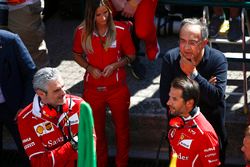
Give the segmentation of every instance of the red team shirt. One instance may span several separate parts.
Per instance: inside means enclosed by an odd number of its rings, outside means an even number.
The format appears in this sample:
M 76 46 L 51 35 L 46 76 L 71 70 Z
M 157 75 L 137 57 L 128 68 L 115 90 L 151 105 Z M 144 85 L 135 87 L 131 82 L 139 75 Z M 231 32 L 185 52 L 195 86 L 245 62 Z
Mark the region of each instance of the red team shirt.
M 209 122 L 208 122 L 199 110 L 194 116 L 185 121 L 184 127 L 178 128 L 171 128 L 168 134 L 168 138 L 173 152 L 177 153 L 178 158 L 177 159 L 177 167 L 215 167 L 220 165 L 219 156 L 219 145 L 218 138 L 213 128 Z
M 85 72 L 84 79 L 84 91 L 83 96 L 87 102 L 91 105 L 95 122 L 95 129 L 97 133 L 97 157 L 98 165 L 106 166 L 108 162 L 108 156 L 107 143 L 103 127 L 105 127 L 105 110 L 107 103 L 111 109 L 113 120 L 115 122 L 119 122 L 120 124 L 116 126 L 117 149 L 119 150 L 116 157 L 116 166 L 123 166 L 127 164 L 129 145 L 129 127 L 128 129 L 130 94 L 126 84 L 126 74 L 125 67 L 119 67 L 113 71 L 113 73 L 108 77 L 102 77 L 95 79 L 89 72 Z M 129 23 L 125 22 L 115 22 L 116 37 L 108 48 L 104 48 L 103 44 L 104 44 L 107 36 L 100 36 L 94 32 L 92 33 L 91 38 L 93 52 L 88 54 L 82 44 L 82 40 L 85 33 L 85 29 L 83 25 L 76 28 L 73 45 L 73 52 L 80 55 L 84 54 L 88 63 L 92 66 L 102 71 L 109 65 L 119 61 L 125 56 L 135 56 L 135 50 L 129 30 Z M 98 88 L 104 88 L 103 90 Z
M 47 116 L 46 110 L 44 110 L 39 103 L 38 96 L 36 95 L 33 102 L 24 109 L 18 116 L 18 126 L 23 145 L 26 152 L 30 160 L 31 166 L 42 167 L 48 166 L 59 167 L 63 166 L 66 167 L 74 167 L 77 159 L 77 152 L 74 150 L 69 142 L 65 142 L 64 136 L 68 137 L 68 125 L 67 120 L 71 120 L 71 129 L 74 135 L 78 132 L 79 115 L 80 109 L 80 104 L 83 100 L 81 98 L 71 95 L 67 95 L 66 98 L 67 104 L 63 105 L 64 109 L 63 113 L 58 115 L 57 117 L 51 118 Z
M 135 49 L 131 37 L 130 33 L 127 28 L 127 24 L 119 22 L 115 22 L 116 32 L 116 39 L 111 45 L 108 49 L 105 50 L 102 44 L 102 41 L 105 41 L 106 37 L 100 37 L 94 32 L 92 36 L 92 41 L 93 53 L 90 53 L 86 54 L 86 58 L 89 64 L 101 70 L 101 71 L 107 66 L 111 64 L 120 60 L 122 56 L 127 55 L 127 56 L 136 54 L 135 53 Z M 94 79 L 87 71 L 85 74 L 84 79 L 85 85 L 89 83 L 93 86 L 107 86 L 114 85 L 118 83 L 122 83 L 126 81 L 126 74 L 125 69 L 124 67 L 116 69 L 109 78 L 102 77 L 98 79 Z M 76 30 L 74 39 L 73 48 L 73 52 L 78 54 L 82 54 L 85 53 L 82 46 L 82 35 L 84 28 L 83 26 L 79 26 Z

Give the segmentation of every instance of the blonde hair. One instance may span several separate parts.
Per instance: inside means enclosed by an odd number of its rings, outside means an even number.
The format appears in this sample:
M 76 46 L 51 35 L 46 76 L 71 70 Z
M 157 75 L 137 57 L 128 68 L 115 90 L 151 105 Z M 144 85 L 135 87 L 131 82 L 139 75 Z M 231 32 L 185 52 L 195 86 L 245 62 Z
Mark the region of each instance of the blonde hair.
M 86 3 L 85 16 L 85 20 L 79 25 L 84 27 L 84 33 L 82 33 L 82 46 L 86 53 L 93 53 L 92 38 L 93 32 L 96 32 L 95 18 L 95 14 L 98 7 L 104 6 L 108 9 L 109 15 L 107 21 L 108 26 L 108 30 L 106 36 L 106 40 L 103 44 L 104 49 L 106 49 L 110 47 L 113 41 L 115 41 L 116 35 L 116 31 L 114 22 L 112 16 L 112 12 L 108 0 L 87 0 Z

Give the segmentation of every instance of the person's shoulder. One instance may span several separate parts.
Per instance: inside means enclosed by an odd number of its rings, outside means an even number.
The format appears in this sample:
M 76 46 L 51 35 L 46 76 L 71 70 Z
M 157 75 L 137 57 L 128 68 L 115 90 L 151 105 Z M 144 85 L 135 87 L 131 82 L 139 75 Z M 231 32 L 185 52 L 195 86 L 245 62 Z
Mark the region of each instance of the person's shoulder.
M 22 122 L 28 120 L 31 116 L 32 118 L 32 107 L 33 107 L 32 103 L 27 106 L 22 110 L 21 111 L 18 115 L 17 118 L 18 122 Z
M 129 30 L 132 25 L 133 24 L 129 21 L 114 21 L 114 22 L 116 29 L 116 30 L 121 31 L 125 31 L 125 30 L 129 31 Z
M 84 30 L 85 29 L 85 25 L 83 24 L 81 24 L 77 26 L 76 29 L 77 30 Z
M 85 33 L 86 32 L 85 25 L 86 24 L 82 23 L 75 28 L 75 33 L 77 32 L 80 33 L 78 32 L 82 33 Z
M 209 55 L 210 56 L 214 57 L 214 58 L 218 57 L 216 58 L 221 58 L 225 59 L 226 58 L 223 52 L 221 52 L 221 51 L 214 48 L 208 47 L 207 45 L 206 50 L 206 51 Z
M 74 102 L 75 103 L 79 104 L 84 101 L 81 97 L 75 95 L 69 94 L 67 94 L 66 97 L 67 99 Z
M 214 133 L 215 135 L 215 131 L 210 123 L 200 111 L 200 115 L 199 113 L 195 118 L 195 121 L 197 126 L 197 130 L 203 135 L 206 135 L 208 133 Z
M 169 50 L 163 55 L 163 59 L 165 60 L 169 59 L 168 60 L 172 59 L 170 60 L 174 60 L 178 58 L 180 50 L 179 51 L 179 47 L 175 47 L 177 48 L 173 48 Z
M 82 99 L 82 98 L 76 95 L 70 94 L 66 94 L 67 99 L 68 98 L 71 98 L 75 100 L 79 100 Z
M 220 50 L 213 48 L 209 47 L 211 51 L 212 52 L 216 54 L 220 54 L 224 55 L 223 52 L 220 51 Z
M 17 36 L 17 34 L 10 32 L 6 30 L 1 30 L 0 28 L 0 36 L 2 40 L 12 40 L 16 38 Z
M 198 141 L 203 141 L 205 145 L 206 144 L 212 145 L 211 144 L 214 146 L 217 146 L 212 148 L 214 149 L 209 151 L 214 151 L 216 151 L 214 150 L 219 149 L 219 140 L 217 135 L 215 131 L 213 130 L 215 129 L 211 129 L 205 128 L 202 134 L 203 135 L 199 135 Z
M 208 46 L 205 47 L 204 61 L 211 65 L 211 67 L 212 67 L 216 68 L 222 66 L 220 65 L 224 65 L 227 64 L 227 60 L 224 54 L 220 51 L 216 49 L 212 48 Z
M 179 54 L 180 50 L 179 51 L 179 47 L 177 47 L 169 49 L 166 53 L 171 54 Z
M 13 36 L 15 34 L 11 32 L 3 29 L 0 29 L 0 34 L 3 36 Z

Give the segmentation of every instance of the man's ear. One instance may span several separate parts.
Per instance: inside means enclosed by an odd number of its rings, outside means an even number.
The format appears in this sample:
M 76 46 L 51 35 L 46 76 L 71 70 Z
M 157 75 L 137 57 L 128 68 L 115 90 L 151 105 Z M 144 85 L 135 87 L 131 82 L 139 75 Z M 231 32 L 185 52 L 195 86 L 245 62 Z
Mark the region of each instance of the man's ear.
M 187 101 L 186 104 L 188 107 L 193 108 L 194 106 L 194 101 L 195 100 L 191 99 Z
M 209 40 L 208 39 L 204 39 L 203 41 L 203 45 L 206 46 L 208 44 Z
M 38 89 L 35 91 L 38 96 L 41 97 L 45 96 L 46 94 L 43 90 L 39 89 Z

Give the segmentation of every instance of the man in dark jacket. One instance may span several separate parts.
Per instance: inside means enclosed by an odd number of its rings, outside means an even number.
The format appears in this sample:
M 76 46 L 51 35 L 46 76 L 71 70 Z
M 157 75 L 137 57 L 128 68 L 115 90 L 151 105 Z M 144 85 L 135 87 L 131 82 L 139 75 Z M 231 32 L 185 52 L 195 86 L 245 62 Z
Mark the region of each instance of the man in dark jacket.
M 204 23 L 197 19 L 189 19 L 187 18 L 182 21 L 180 29 L 179 38 L 179 47 L 169 50 L 163 58 L 163 62 L 162 67 L 160 83 L 160 96 L 161 102 L 164 107 L 168 107 L 165 105 L 169 98 L 168 94 L 170 89 L 170 84 L 175 77 L 183 75 L 195 80 L 199 84 L 200 88 L 200 101 L 198 105 L 201 109 L 202 113 L 211 124 L 216 131 L 219 138 L 221 149 L 220 155 L 222 166 L 225 158 L 225 150 L 227 143 L 227 139 L 225 125 L 225 112 L 226 108 L 225 101 L 225 92 L 227 80 L 227 72 L 228 64 L 226 59 L 223 53 L 207 46 L 208 40 L 208 31 L 207 27 Z
M 25 156 L 25 152 L 24 152 L 16 124 L 15 117 L 18 112 L 32 101 L 34 95 L 34 91 L 32 85 L 32 79 L 34 74 L 36 70 L 36 67 L 28 51 L 21 40 L 18 35 L 12 33 L 4 30 L 0 30 L 0 137 L 1 141 L 0 148 L 1 154 L 3 149 L 2 142 L 2 138 L 3 124 L 7 128 L 15 141 L 19 152 L 21 156 Z M 0 159 L 4 159 L 1 156 Z M 20 166 L 23 164 L 19 164 Z

